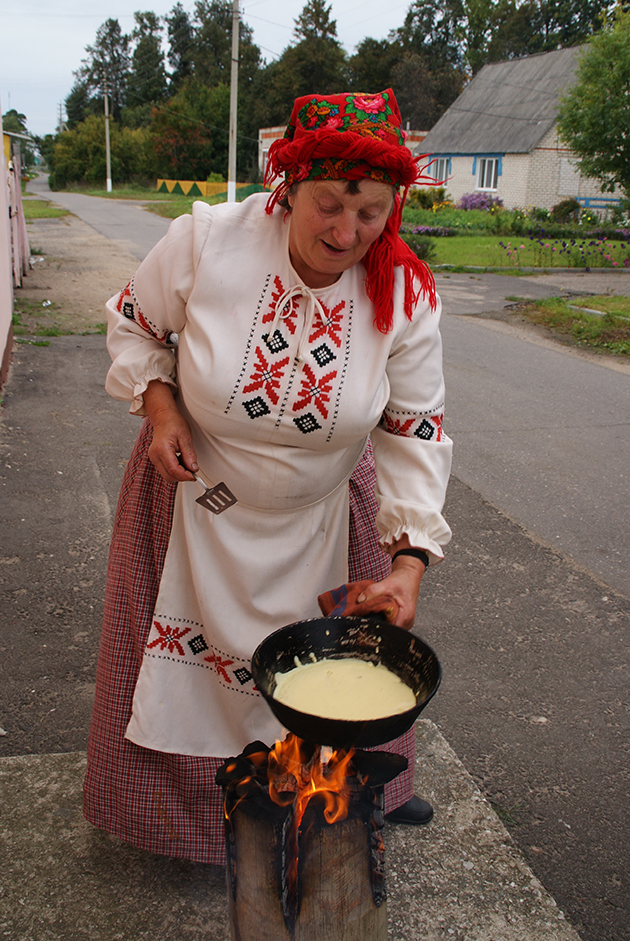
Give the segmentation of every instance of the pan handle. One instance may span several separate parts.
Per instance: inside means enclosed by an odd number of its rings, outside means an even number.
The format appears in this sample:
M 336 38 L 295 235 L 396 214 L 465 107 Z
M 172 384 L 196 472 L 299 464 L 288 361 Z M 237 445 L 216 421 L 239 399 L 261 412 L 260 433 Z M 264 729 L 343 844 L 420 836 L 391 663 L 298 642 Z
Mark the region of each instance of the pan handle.
M 341 586 L 320 596 L 318 600 L 320 608 L 325 617 L 370 617 L 375 618 L 385 623 L 394 623 L 398 612 L 398 606 L 395 600 L 387 595 L 378 596 L 363 603 L 358 603 L 356 599 L 373 581 L 368 580 L 360 582 L 348 583 Z

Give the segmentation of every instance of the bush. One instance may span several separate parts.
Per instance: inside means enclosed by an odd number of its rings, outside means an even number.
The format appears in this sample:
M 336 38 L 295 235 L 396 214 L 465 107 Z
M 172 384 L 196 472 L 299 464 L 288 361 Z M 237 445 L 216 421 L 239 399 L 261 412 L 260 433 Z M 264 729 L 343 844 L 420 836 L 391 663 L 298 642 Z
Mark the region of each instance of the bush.
M 448 198 L 444 187 L 430 187 L 432 188 L 410 190 L 407 197 L 407 204 L 413 208 L 427 209 L 431 209 L 436 205 L 444 206 L 445 205 L 450 205 L 450 201 Z
M 401 234 L 404 238 L 405 234 L 410 235 L 416 235 L 434 237 L 450 237 L 458 234 L 458 229 L 446 226 L 420 225 L 407 230 L 403 230 Z
M 402 236 L 404 240 L 416 255 L 420 259 L 427 262 L 431 260 L 435 255 L 435 244 L 433 240 L 427 237 L 412 235 L 405 235 L 403 232 Z
M 469 194 L 464 194 L 457 205 L 457 208 L 467 211 L 470 210 L 477 210 L 490 211 L 494 209 L 498 209 L 503 207 L 503 202 L 498 198 L 484 192 L 476 192 Z
M 554 222 L 561 223 L 576 222 L 580 220 L 581 205 L 574 197 L 564 200 L 552 207 L 551 214 L 551 218 Z
M 64 189 L 70 183 L 102 184 L 106 179 L 106 160 L 104 120 L 101 116 L 91 115 L 72 130 L 62 132 L 56 139 L 50 158 L 51 168 L 49 182 L 52 190 Z M 110 120 L 110 148 L 112 179 L 117 182 L 131 182 L 141 177 L 154 177 L 154 165 L 149 143 L 148 131 L 143 129 L 122 128 Z

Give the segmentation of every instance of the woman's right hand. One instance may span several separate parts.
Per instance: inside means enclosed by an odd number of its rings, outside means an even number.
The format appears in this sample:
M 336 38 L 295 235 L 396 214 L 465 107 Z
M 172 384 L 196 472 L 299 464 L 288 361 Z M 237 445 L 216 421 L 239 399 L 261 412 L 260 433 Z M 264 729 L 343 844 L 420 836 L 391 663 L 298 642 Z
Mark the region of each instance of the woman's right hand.
M 182 415 L 177 406 L 170 386 L 158 380 L 151 380 L 144 393 L 145 410 L 153 427 L 153 439 L 148 451 L 149 458 L 165 481 L 172 483 L 195 480 L 194 476 L 199 469 L 188 423 Z

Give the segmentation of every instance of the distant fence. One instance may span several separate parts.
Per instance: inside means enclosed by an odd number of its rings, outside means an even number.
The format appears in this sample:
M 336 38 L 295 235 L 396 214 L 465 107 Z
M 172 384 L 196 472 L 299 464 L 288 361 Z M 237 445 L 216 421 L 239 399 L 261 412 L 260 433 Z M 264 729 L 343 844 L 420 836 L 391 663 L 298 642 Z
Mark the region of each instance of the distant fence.
M 227 192 L 227 183 L 223 182 L 189 181 L 157 179 L 157 191 L 165 193 L 189 196 L 216 196 L 221 194 Z M 241 188 L 251 185 L 246 183 L 236 183 L 236 188 Z
M 607 197 L 601 196 L 589 197 L 579 196 L 575 198 L 585 209 L 604 209 L 611 208 L 616 205 L 620 205 L 621 199 L 614 197 Z

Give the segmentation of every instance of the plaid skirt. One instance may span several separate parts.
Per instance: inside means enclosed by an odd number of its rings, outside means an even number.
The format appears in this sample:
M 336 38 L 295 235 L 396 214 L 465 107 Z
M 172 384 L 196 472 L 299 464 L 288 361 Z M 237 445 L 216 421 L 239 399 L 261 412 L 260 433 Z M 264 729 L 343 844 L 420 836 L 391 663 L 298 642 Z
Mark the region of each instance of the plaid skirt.
M 102 636 L 98 662 L 95 703 L 88 743 L 88 762 L 84 788 L 84 814 L 91 823 L 140 848 L 168 856 L 221 865 L 225 863 L 221 791 L 214 782 L 216 771 L 228 756 L 200 758 L 145 749 L 125 739 L 137 679 L 153 616 L 171 528 L 176 485 L 165 483 L 147 457 L 152 434 L 150 423 L 145 420 L 125 472 L 115 517 L 109 559 Z M 382 579 L 391 571 L 389 557 L 379 548 L 375 529 L 374 468 L 370 447 L 350 480 L 349 580 Z M 385 788 L 386 812 L 395 809 L 412 796 L 415 738 L 413 727 L 406 735 L 380 748 L 407 756 L 410 768 Z

